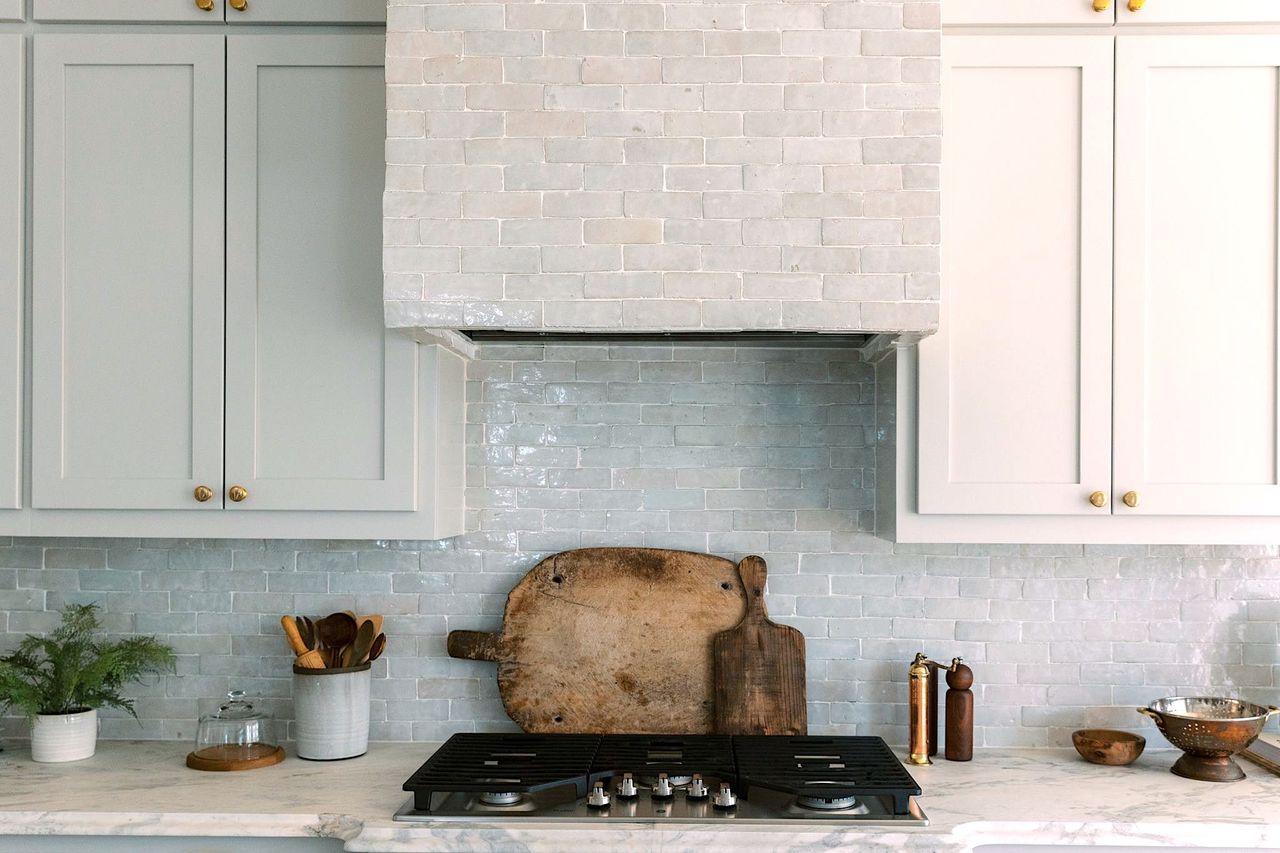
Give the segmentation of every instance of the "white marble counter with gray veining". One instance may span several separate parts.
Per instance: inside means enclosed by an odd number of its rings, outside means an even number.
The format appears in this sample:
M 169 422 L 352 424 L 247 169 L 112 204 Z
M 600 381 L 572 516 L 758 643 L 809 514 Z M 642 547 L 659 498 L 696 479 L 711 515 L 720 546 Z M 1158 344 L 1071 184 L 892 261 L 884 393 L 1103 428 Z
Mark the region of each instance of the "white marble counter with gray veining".
M 920 800 L 931 825 L 899 831 L 873 828 L 677 826 L 611 823 L 607 829 L 559 825 L 409 825 L 393 823 L 389 817 L 407 798 L 399 786 L 433 750 L 426 744 L 376 744 L 365 757 L 343 762 L 314 763 L 292 758 L 275 767 L 243 773 L 201 773 L 184 768 L 185 745 L 168 742 L 103 742 L 94 759 L 67 765 L 32 764 L 23 744 L 8 744 L 0 757 L 0 835 L 80 835 L 322 837 L 343 839 L 350 851 L 618 851 L 874 850 L 962 851 L 989 844 L 1055 844 L 1181 847 L 1280 847 L 1280 778 L 1245 762 L 1248 780 L 1224 785 L 1186 781 L 1167 772 L 1177 752 L 1150 751 L 1129 768 L 1104 768 L 1084 763 L 1070 750 L 979 750 L 973 763 L 943 762 L 911 770 L 925 792 Z

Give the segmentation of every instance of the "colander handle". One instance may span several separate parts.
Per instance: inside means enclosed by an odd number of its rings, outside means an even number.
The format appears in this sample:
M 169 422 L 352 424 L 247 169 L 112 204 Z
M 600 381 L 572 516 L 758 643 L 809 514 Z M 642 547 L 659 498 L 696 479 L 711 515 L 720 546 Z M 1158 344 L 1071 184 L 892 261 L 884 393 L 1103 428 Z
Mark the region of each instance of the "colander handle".
M 1159 724 L 1162 719 L 1161 715 L 1149 708 L 1144 707 L 1135 708 L 1138 713 L 1149 717 Z
M 1265 716 L 1264 723 L 1270 719 L 1273 715 L 1280 714 L 1280 707 L 1273 705 L 1267 705 L 1267 712 Z

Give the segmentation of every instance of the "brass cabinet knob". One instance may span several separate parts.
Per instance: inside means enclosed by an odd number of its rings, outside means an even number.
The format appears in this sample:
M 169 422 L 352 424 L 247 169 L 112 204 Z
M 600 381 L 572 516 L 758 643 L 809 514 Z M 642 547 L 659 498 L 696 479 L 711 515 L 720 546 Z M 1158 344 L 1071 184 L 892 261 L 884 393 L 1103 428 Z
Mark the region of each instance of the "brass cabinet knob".
M 1097 12 L 1104 12 L 1109 10 L 1111 6 L 1111 0 L 1093 0 L 1093 9 Z
M 215 3 L 214 0 L 195 0 L 197 8 L 203 11 L 213 11 L 215 7 Z
M 1145 5 L 1146 0 L 1129 0 L 1128 5 L 1128 9 L 1132 12 L 1139 12 Z
M 237 503 L 242 502 L 247 499 L 249 493 L 247 489 L 242 486 L 234 485 L 228 491 L 228 496 L 230 500 Z
M 1107 506 L 1107 496 L 1105 492 L 1101 491 L 1094 491 L 1089 498 L 1089 502 L 1095 507 L 1101 508 Z
M 194 490 L 194 496 L 197 501 L 202 503 L 210 501 L 214 497 L 215 493 L 213 489 L 205 485 L 199 485 Z
M 242 12 L 246 10 L 247 6 L 247 0 L 228 0 L 229 6 L 234 10 Z
M 1124 494 L 1122 498 L 1124 504 L 1131 508 L 1135 508 L 1139 505 L 1140 499 L 1138 492 L 1134 491 L 1129 491 Z

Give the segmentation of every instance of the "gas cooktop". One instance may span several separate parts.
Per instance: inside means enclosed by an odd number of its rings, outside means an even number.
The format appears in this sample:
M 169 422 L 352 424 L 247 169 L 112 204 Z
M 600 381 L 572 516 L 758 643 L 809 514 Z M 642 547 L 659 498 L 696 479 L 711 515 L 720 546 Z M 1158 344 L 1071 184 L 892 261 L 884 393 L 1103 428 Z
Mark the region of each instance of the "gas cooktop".
M 926 825 L 927 819 L 914 799 L 922 791 L 880 737 L 472 734 L 451 736 L 403 786 L 414 795 L 394 817 L 400 821 L 590 821 L 613 820 L 680 823 L 809 821 L 818 823 L 851 822 L 874 825 Z

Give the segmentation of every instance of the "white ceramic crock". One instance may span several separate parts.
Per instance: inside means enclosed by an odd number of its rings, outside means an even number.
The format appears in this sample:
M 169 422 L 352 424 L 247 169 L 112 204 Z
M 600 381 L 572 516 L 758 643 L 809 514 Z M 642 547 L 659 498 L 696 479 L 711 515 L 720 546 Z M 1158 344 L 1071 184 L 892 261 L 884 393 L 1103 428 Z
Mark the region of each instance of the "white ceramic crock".
M 336 669 L 305 669 L 294 666 L 294 698 L 297 755 L 301 758 L 315 760 L 335 760 L 361 756 L 367 751 L 369 737 L 371 672 L 369 663 L 362 666 Z
M 49 763 L 70 762 L 90 758 L 95 754 L 99 723 L 96 710 L 90 710 L 78 713 L 55 715 L 38 715 L 32 725 L 31 751 L 34 762 Z

